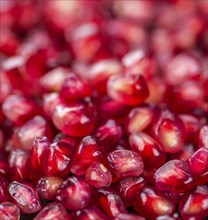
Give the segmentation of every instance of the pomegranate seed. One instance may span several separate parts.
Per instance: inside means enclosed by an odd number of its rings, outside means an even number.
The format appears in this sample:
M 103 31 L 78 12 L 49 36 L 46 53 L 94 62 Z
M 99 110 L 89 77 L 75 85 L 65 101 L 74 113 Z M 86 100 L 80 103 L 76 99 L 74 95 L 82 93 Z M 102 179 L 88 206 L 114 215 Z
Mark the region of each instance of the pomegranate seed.
M 123 133 L 122 130 L 121 126 L 118 125 L 115 120 L 110 119 L 108 120 L 107 120 L 105 124 L 102 125 L 96 130 L 95 135 L 102 143 L 106 151 L 109 151 L 118 141 L 122 136 Z
M 43 198 L 49 200 L 54 199 L 59 188 L 63 182 L 63 180 L 58 177 L 54 177 L 50 176 L 52 177 L 43 177 L 38 180 L 36 186 L 37 191 L 40 195 Z
M 16 131 L 13 136 L 14 147 L 22 149 L 27 151 L 31 150 L 33 142 L 37 136 L 38 137 L 45 136 L 51 139 L 51 129 L 49 125 L 46 120 L 42 117 L 38 115 L 28 121 L 16 130 Z
M 176 85 L 182 83 L 180 82 L 184 82 L 189 79 L 194 79 L 199 77 L 200 71 L 200 66 L 197 60 L 194 58 L 184 53 L 185 54 L 180 54 L 178 55 L 174 58 L 171 61 L 167 66 L 165 74 L 165 77 L 168 83 L 172 85 Z
M 187 163 L 189 167 L 197 185 L 206 184 L 208 181 L 208 149 L 204 147 L 202 148 L 201 148 L 196 151 L 187 159 Z
M 65 208 L 59 203 L 55 202 L 51 203 L 50 203 L 43 208 L 34 219 L 35 220 L 40 220 L 38 219 L 45 220 L 53 219 L 56 220 L 69 220 L 71 219 Z
M 42 170 L 43 166 L 43 160 L 44 162 L 43 154 L 46 148 L 49 148 L 50 142 L 47 137 L 43 137 L 36 137 L 33 143 L 33 145 L 28 157 L 26 164 L 27 170 L 30 172 L 27 172 L 30 179 L 37 179 L 44 175 Z
M 109 170 L 101 163 L 97 162 L 93 162 L 87 170 L 86 172 L 85 179 L 87 183 L 99 188 L 100 187 L 109 186 L 111 184 L 112 180 L 112 176 Z
M 72 162 L 72 159 L 74 155 L 74 148 L 69 145 L 65 142 L 60 141 L 58 142 L 52 143 L 49 147 L 44 150 L 43 155 L 43 171 L 46 176 L 58 176 L 60 177 L 65 176 L 69 174 Z
M 88 103 L 84 102 L 86 103 L 71 104 L 67 105 L 61 104 L 56 106 L 56 107 L 53 114 L 52 119 L 55 126 L 64 133 L 71 136 L 84 136 L 89 134 L 93 130 L 95 125 L 96 113 L 95 108 L 93 104 L 89 102 Z
M 201 185 L 203 186 L 198 186 L 193 190 L 189 192 L 188 192 L 183 196 L 179 205 L 179 211 L 183 219 L 189 219 L 193 218 L 198 220 L 199 219 L 203 219 L 207 217 L 208 203 L 208 187 L 205 185 Z
M 64 184 L 62 184 L 57 192 L 56 199 L 60 202 L 67 208 L 70 210 L 76 210 L 85 208 L 89 203 L 91 195 L 91 192 L 90 187 L 85 181 L 80 178 L 73 176 L 71 176 L 62 183 Z
M 8 177 L 9 171 L 8 156 L 8 154 L 3 151 L 0 150 L 0 175 L 2 175 Z
M 154 74 L 156 69 L 153 60 L 152 60 L 146 56 L 145 51 L 141 50 L 133 50 L 135 51 L 131 51 L 125 55 L 122 59 L 122 62 L 126 69 L 126 72 L 141 73 L 144 77 L 146 79 L 151 78 Z
M 19 207 L 14 204 L 10 202 L 3 202 L 5 203 L 1 203 L 0 206 L 0 215 L 2 219 L 2 220 L 6 219 L 4 220 L 19 220 L 20 218 L 20 212 Z
M 134 206 L 136 211 L 143 216 L 149 219 L 155 219 L 159 216 L 163 215 L 167 215 L 172 214 L 175 208 L 175 205 L 170 201 L 168 199 L 163 193 L 158 190 L 157 190 L 152 187 L 144 187 L 143 189 L 139 191 L 137 198 L 136 198 Z
M 134 133 L 145 130 L 150 124 L 152 122 L 153 118 L 153 108 L 152 110 L 151 106 L 145 105 L 141 105 L 138 107 L 134 108 L 130 111 L 126 120 L 126 129 L 128 133 Z
M 40 113 L 39 107 L 30 99 L 22 95 L 14 94 L 15 95 L 11 95 L 6 98 L 2 106 L 3 112 L 6 117 L 12 122 L 17 125 L 21 125 L 34 116 Z
M 8 159 L 9 167 L 10 165 L 11 178 L 15 180 L 16 179 L 23 179 L 27 178 L 26 166 L 26 162 L 28 157 L 28 152 L 25 151 L 20 149 L 16 149 L 11 151 Z
M 137 193 L 145 184 L 144 178 L 142 177 L 127 177 L 129 178 L 124 178 L 118 181 L 114 184 L 114 187 L 121 197 L 124 203 L 125 207 L 127 207 L 132 206 L 136 197 Z
M 87 78 L 91 86 L 99 92 L 99 93 L 104 94 L 106 93 L 106 87 L 107 81 L 110 76 L 115 75 L 122 72 L 122 66 L 118 60 L 114 59 L 106 59 L 104 60 L 100 60 L 91 65 L 88 71 L 88 73 Z
M 41 210 L 41 204 L 38 195 L 36 191 L 30 184 L 23 182 L 16 181 L 13 181 L 9 184 L 8 189 L 9 193 L 12 199 L 20 208 L 24 213 L 35 213 Z
M 185 161 L 174 159 L 176 160 L 171 160 L 167 162 L 156 171 L 154 175 L 156 188 L 162 191 L 167 191 L 175 193 L 178 193 L 187 191 L 193 187 L 193 180 L 190 169 L 189 168 Z
M 136 152 L 128 150 L 115 150 L 109 154 L 107 158 L 110 168 L 110 169 L 117 179 L 118 178 L 122 178 L 127 177 L 138 176 L 143 172 L 144 166 L 142 159 Z
M 44 113 L 45 113 L 47 117 L 51 119 L 54 111 L 57 105 L 61 104 L 62 102 L 58 94 L 59 93 L 48 93 L 50 94 L 45 94 L 43 97 L 43 107 Z
M 108 187 L 103 187 L 105 188 L 98 189 L 97 193 L 98 194 L 94 196 L 94 202 L 103 210 L 105 214 L 111 218 L 115 218 L 116 217 L 121 213 L 125 213 L 127 212 L 122 201 L 120 197 L 115 191 Z
M 96 219 L 103 220 L 107 220 L 109 219 L 98 207 L 94 206 L 88 206 L 87 208 L 80 210 L 76 211 L 75 216 L 73 216 L 73 219 L 78 220 L 98 220 Z
M 9 79 L 5 73 L 6 72 L 4 72 L 0 70 L 0 76 L 1 74 L 0 81 L 0 86 L 1 84 L 0 91 L 0 95 L 1 93 L 0 100 L 1 105 L 7 97 L 11 94 L 12 90 L 11 83 L 10 85 Z
M 201 127 L 199 135 L 198 144 L 198 148 L 204 147 L 208 148 L 208 125 L 205 125 Z
M 0 175 L 0 202 L 5 202 L 9 200 L 9 196 L 7 188 L 8 188 L 9 183 L 7 179 L 3 176 Z
M 165 152 L 170 153 L 174 153 L 178 152 L 183 148 L 184 140 L 184 127 L 182 121 L 175 115 L 171 112 L 167 110 L 163 110 L 155 120 L 153 123 L 152 128 L 152 135 L 155 139 L 162 147 Z
M 89 86 L 89 85 L 84 82 L 83 81 L 79 76 L 73 73 L 68 73 L 63 83 L 60 94 L 61 97 L 68 102 L 73 102 L 91 95 L 91 90 Z
M 141 75 L 131 74 L 125 74 L 127 75 L 122 74 L 118 74 L 110 77 L 107 84 L 107 90 L 109 97 L 110 97 L 114 100 L 121 103 L 121 104 L 133 106 L 137 105 L 143 102 L 147 98 L 149 93 L 148 90 L 146 83 L 144 79 Z
M 118 215 L 115 219 L 116 220 L 144 220 L 146 219 L 142 217 L 134 214 L 130 214 L 122 213 Z
M 158 167 L 165 163 L 166 157 L 165 153 L 161 150 L 161 148 L 154 139 L 153 139 L 148 135 L 142 132 L 137 132 L 139 133 L 134 133 L 129 136 L 129 142 L 132 150 L 138 153 L 142 158 L 145 165 L 145 168 L 156 167 Z M 151 160 L 151 164 L 150 162 Z
M 77 175 L 81 175 L 85 174 L 87 170 L 93 162 L 103 162 L 104 158 L 103 146 L 101 144 L 99 140 L 94 137 L 90 136 L 88 136 L 84 138 L 80 143 L 75 154 L 71 168 L 71 172 Z
M 59 67 L 50 71 L 41 77 L 39 81 L 40 85 L 43 90 L 43 91 L 48 92 L 60 92 L 61 90 L 62 85 L 66 77 L 67 70 L 61 67 Z

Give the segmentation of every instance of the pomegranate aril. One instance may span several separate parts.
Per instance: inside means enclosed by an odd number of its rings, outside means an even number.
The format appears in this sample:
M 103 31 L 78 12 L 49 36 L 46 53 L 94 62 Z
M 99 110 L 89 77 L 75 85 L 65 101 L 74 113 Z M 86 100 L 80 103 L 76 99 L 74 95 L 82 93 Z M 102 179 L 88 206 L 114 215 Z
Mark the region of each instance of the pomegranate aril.
M 5 177 L 0 175 L 0 202 L 5 202 L 9 200 L 8 188 L 9 182 Z
M 205 126 L 202 126 L 199 133 L 198 144 L 198 148 L 204 147 L 208 148 L 208 125 L 203 125 Z
M 193 188 L 194 184 L 193 178 L 190 170 L 186 162 L 181 160 L 176 159 L 174 160 L 170 160 L 167 162 L 156 171 L 154 175 L 155 181 L 155 185 L 158 190 L 171 192 L 176 194 L 181 192 L 185 192 Z
M 67 70 L 61 67 L 59 67 L 50 71 L 44 75 L 40 78 L 39 83 L 41 87 L 44 92 L 60 92 L 61 90 L 62 85 L 66 77 L 67 71 Z
M 94 186 L 95 187 L 100 187 L 109 186 L 111 184 L 112 180 L 112 176 L 110 172 L 102 163 L 98 162 L 93 162 L 87 170 L 85 175 L 85 179 L 87 183 Z
M 58 177 L 66 176 L 69 174 L 72 162 L 72 159 L 74 155 L 74 150 L 75 152 L 74 146 L 70 146 L 69 144 L 65 142 L 60 141 L 58 142 L 52 143 L 51 145 L 44 150 L 43 155 L 43 166 L 42 166 L 44 174 L 47 176 L 60 176 Z
M 92 206 L 88 206 L 88 207 L 81 210 L 75 211 L 77 212 L 73 215 L 73 219 L 78 220 L 99 220 L 97 219 L 102 220 L 109 220 L 109 219 L 98 207 L 91 205 Z
M 8 189 L 9 193 L 11 197 L 15 204 L 16 204 L 19 206 L 23 213 L 35 213 L 41 210 L 41 205 L 36 189 L 31 185 L 29 183 L 16 181 L 13 181 L 9 184 Z
M 147 105 L 139 105 L 141 106 L 132 109 L 129 113 L 127 117 L 125 126 L 128 133 L 132 133 L 139 132 L 144 130 L 149 127 L 153 119 L 153 115 L 154 113 L 152 107 Z
M 84 98 L 91 95 L 91 90 L 90 86 L 81 79 L 77 74 L 73 73 L 68 73 L 63 83 L 61 88 L 60 97 L 64 99 L 65 101 L 70 102 L 76 101 Z
M 108 187 L 104 187 L 99 189 L 98 190 L 93 196 L 93 203 L 97 205 L 102 209 L 105 214 L 111 218 L 113 218 L 117 217 L 120 213 L 125 213 L 127 212 L 124 206 L 123 202 L 121 198 L 115 191 Z
M 141 215 L 149 219 L 155 219 L 159 216 L 164 215 L 168 215 L 172 214 L 175 208 L 175 206 L 163 193 L 156 189 L 155 188 L 146 186 L 138 192 L 137 198 L 135 199 L 134 206 L 135 210 Z
M 71 218 L 69 214 L 68 214 L 66 210 L 60 203 L 54 202 L 52 203 L 50 203 L 43 208 L 34 219 L 35 220 L 51 220 L 49 219 L 58 220 L 70 220 Z
M 145 181 L 143 177 L 127 177 L 129 178 L 124 178 L 114 183 L 114 187 L 118 193 L 121 197 L 124 203 L 125 207 L 127 207 L 132 206 L 139 190 L 145 185 Z
M 58 177 L 54 177 L 50 176 L 51 177 L 43 177 L 38 180 L 36 186 L 37 191 L 40 195 L 43 198 L 49 200 L 54 199 L 59 188 L 62 185 L 63 181 L 62 179 Z
M 0 150 L 0 175 L 2 175 L 6 177 L 9 177 L 9 170 L 8 157 L 8 153 L 5 152 Z
M 130 214 L 122 213 L 118 215 L 114 220 L 144 220 L 146 219 L 141 216 L 136 215 L 134 214 Z
M 20 210 L 18 206 L 13 203 L 9 202 L 5 202 L 0 204 L 0 215 L 2 220 L 19 220 L 20 218 Z
M 107 90 L 109 97 L 118 102 L 125 105 L 135 106 L 145 101 L 147 98 L 149 94 L 148 88 L 145 79 L 140 75 L 127 73 L 129 74 L 119 74 L 112 76 L 108 79 L 107 86 Z
M 132 150 L 136 152 L 141 156 L 145 166 L 145 168 L 156 167 L 158 167 L 162 165 L 166 160 L 166 156 L 164 152 L 161 148 L 159 144 L 153 139 L 148 135 L 142 132 L 136 132 L 138 133 L 134 133 L 129 136 L 129 142 Z
M 101 94 L 105 94 L 106 92 L 106 87 L 107 81 L 110 76 L 115 75 L 121 73 L 123 69 L 122 66 L 118 60 L 114 59 L 107 59 L 103 60 L 100 60 L 91 65 L 89 68 L 87 76 L 87 79 L 90 84 L 95 90 Z
M 196 151 L 187 159 L 187 163 L 194 178 L 197 185 L 205 184 L 208 183 L 208 148 L 202 147 L 204 148 L 200 148 Z
M 52 118 L 54 125 L 60 130 L 64 133 L 71 136 L 84 136 L 90 134 L 94 128 L 96 119 L 96 110 L 94 105 L 92 102 L 88 101 L 88 102 L 77 103 L 65 105 L 63 104 L 57 105 L 53 113 Z
M 14 94 L 9 96 L 4 100 L 2 107 L 4 115 L 13 123 L 17 125 L 21 125 L 25 123 L 26 121 L 30 119 L 34 116 L 40 113 L 40 108 L 36 105 L 34 101 L 22 95 L 18 94 Z
M 71 172 L 75 174 L 76 175 L 82 175 L 86 173 L 86 171 L 93 162 L 101 162 L 101 163 L 105 162 L 104 159 L 104 154 L 103 147 L 100 141 L 96 138 L 92 136 L 87 136 L 81 141 L 76 151 L 71 168 Z
M 207 215 L 208 205 L 208 187 L 205 185 L 200 185 L 202 186 L 198 186 L 193 190 L 189 192 L 188 192 L 183 196 L 179 205 L 179 210 L 180 214 L 184 220 L 192 219 L 192 218 L 197 220 L 206 219 Z
M 152 135 L 155 139 L 161 146 L 165 152 L 170 153 L 174 153 L 178 152 L 183 148 L 184 140 L 184 127 L 182 122 L 178 117 L 168 110 L 162 110 L 153 122 L 152 127 Z
M 133 151 L 127 150 L 116 150 L 108 154 L 107 160 L 108 160 L 109 167 L 115 177 L 116 178 L 120 178 L 129 177 L 138 176 L 143 172 L 144 166 L 142 159 L 140 155 Z
M 47 137 L 43 136 L 44 137 L 36 137 L 33 143 L 32 149 L 30 151 L 26 164 L 27 170 L 30 171 L 26 173 L 28 173 L 28 177 L 33 180 L 34 178 L 35 180 L 37 179 L 44 175 L 42 170 L 43 168 L 43 163 L 44 161 L 43 154 L 45 150 L 45 149 L 49 148 L 50 142 Z
M 12 144 L 14 148 L 18 148 L 23 150 L 30 151 L 32 147 L 34 141 L 36 137 L 46 136 L 47 137 L 50 139 L 51 139 L 52 133 L 51 129 L 47 121 L 41 116 L 37 115 L 17 129 L 14 133 L 12 139 Z
M 26 163 L 28 156 L 28 152 L 20 149 L 16 149 L 11 151 L 9 156 L 8 161 L 10 168 L 11 179 L 15 180 L 18 179 L 25 179 L 27 178 Z
M 85 208 L 89 203 L 90 202 L 91 194 L 91 190 L 89 185 L 82 179 L 78 177 L 72 176 L 70 177 L 64 181 L 57 192 L 56 197 L 57 201 L 61 202 L 67 209 L 72 210 L 76 210 Z
M 115 120 L 111 119 L 110 119 L 105 122 L 106 123 L 97 128 L 97 130 L 95 132 L 95 136 L 100 140 L 103 145 L 105 149 L 105 151 L 109 151 L 118 141 L 122 136 L 123 133 L 122 130 L 121 126 L 117 124 Z

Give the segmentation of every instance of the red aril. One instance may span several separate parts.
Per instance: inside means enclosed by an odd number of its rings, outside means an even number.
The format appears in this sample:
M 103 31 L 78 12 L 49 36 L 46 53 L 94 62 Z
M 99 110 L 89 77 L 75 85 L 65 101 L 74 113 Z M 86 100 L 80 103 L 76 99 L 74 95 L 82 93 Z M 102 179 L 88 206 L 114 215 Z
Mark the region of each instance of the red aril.
M 18 206 L 13 203 L 9 202 L 5 202 L 0 204 L 0 215 L 2 219 L 3 220 L 19 220 L 20 218 L 20 210 Z

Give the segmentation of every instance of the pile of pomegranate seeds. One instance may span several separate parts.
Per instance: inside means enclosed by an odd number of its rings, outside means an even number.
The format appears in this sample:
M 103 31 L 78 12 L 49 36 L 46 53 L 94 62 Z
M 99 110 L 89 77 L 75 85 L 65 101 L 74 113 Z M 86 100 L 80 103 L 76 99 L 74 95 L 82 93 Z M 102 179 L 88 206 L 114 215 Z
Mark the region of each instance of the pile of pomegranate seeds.
M 207 20 L 208 16 L 208 0 L 98 0 L 0 0 L 0 140 L 0 220 L 163 220 L 203 220 L 208 218 L 208 42 Z

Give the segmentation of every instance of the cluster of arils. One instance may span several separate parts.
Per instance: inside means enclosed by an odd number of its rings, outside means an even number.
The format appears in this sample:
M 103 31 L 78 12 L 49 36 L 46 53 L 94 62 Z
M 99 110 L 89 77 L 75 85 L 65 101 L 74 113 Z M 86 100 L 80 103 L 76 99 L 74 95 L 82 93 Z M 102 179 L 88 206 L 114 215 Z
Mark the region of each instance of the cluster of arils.
M 208 1 L 204 0 L 157 0 L 99 0 L 0 0 L 0 56 L 1 62 L 0 79 L 0 149 L 0 220 L 32 219 L 41 220 L 201 220 L 208 216 L 208 127 L 207 113 L 208 89 L 207 34 Z

